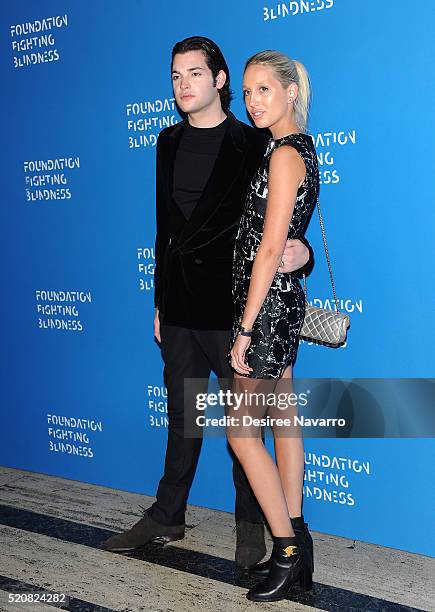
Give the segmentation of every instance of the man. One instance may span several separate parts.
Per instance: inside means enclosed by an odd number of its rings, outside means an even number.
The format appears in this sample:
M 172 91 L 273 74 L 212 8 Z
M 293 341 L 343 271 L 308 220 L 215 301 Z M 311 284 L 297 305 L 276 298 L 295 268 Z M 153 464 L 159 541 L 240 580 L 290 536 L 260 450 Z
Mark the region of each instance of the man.
M 103 545 L 109 551 L 128 551 L 152 541 L 164 543 L 184 538 L 185 511 L 202 444 L 202 437 L 190 438 L 184 435 L 185 417 L 193 416 L 194 406 L 184 400 L 184 382 L 186 378 L 208 380 L 212 370 L 220 378 L 232 378 L 232 372 L 226 358 L 234 314 L 231 288 L 233 248 L 248 186 L 259 164 L 270 136 L 238 121 L 228 109 L 230 100 L 230 79 L 228 67 L 219 48 L 213 41 L 202 37 L 191 37 L 176 44 L 172 52 L 172 77 L 175 100 L 186 120 L 161 131 L 157 142 L 156 187 L 155 308 L 154 334 L 161 346 L 164 363 L 164 379 L 168 394 L 168 437 L 164 474 L 159 484 L 156 501 L 132 528 L 107 540 Z M 233 475 L 236 492 L 235 512 L 237 536 L 235 562 L 242 567 L 251 567 L 266 554 L 263 515 L 239 462 L 233 455 Z M 288 241 L 279 272 L 302 271 L 308 274 L 313 264 L 308 242 Z M 185 415 L 185 406 L 193 414 Z

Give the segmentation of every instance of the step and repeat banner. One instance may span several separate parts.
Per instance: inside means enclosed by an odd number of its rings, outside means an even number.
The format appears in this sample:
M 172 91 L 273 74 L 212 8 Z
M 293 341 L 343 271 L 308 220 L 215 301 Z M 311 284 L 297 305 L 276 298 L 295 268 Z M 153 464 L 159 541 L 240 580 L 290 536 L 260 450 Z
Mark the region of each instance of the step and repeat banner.
M 388 434 L 381 416 L 376 431 L 346 438 L 314 436 L 305 439 L 304 513 L 314 530 L 433 556 L 433 469 L 435 457 L 433 439 L 413 425 L 433 389 L 434 361 L 431 332 L 435 325 L 432 275 L 433 213 L 433 115 L 434 85 L 432 73 L 434 9 L 432 1 L 312 0 L 163 3 L 147 0 L 39 1 L 21 0 L 1 6 L 2 230 L 2 378 L 0 462 L 5 465 L 154 496 L 162 472 L 167 432 L 167 405 L 159 347 L 153 339 L 153 291 L 155 219 L 155 145 L 160 130 L 180 121 L 171 90 L 170 60 L 173 43 L 191 35 L 207 35 L 220 45 L 229 65 L 234 99 L 231 109 L 238 118 L 248 123 L 241 92 L 243 63 L 251 54 L 264 49 L 277 49 L 306 64 L 314 89 L 309 129 L 317 148 L 321 179 L 321 201 L 341 309 L 352 317 L 347 344 L 336 350 L 303 342 L 300 349 L 294 376 L 361 381 L 359 401 L 353 403 L 355 421 L 399 407 L 407 425 Z M 189 503 L 233 512 L 234 503 L 231 463 L 224 438 L 206 438 Z M 310 302 L 327 308 L 333 305 L 318 219 L 314 213 L 307 235 L 316 253 L 316 265 L 308 284 Z M 367 379 L 384 379 L 389 391 L 382 400 L 364 386 Z M 399 379 L 414 380 L 405 393 Z

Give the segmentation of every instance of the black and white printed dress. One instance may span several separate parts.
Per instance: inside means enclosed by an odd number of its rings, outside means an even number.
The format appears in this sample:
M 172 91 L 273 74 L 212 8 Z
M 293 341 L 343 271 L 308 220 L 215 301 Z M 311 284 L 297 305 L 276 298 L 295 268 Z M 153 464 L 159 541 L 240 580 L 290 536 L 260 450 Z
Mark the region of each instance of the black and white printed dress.
M 228 359 L 231 364 L 230 351 L 235 341 L 245 306 L 250 282 L 253 263 L 262 238 L 267 201 L 269 163 L 272 152 L 285 144 L 294 147 L 305 162 L 306 176 L 298 190 L 292 217 L 288 232 L 288 239 L 294 239 L 303 235 L 317 201 L 319 190 L 319 177 L 316 151 L 311 136 L 303 133 L 295 133 L 275 140 L 270 139 L 261 163 L 250 185 L 235 244 L 233 264 L 233 297 L 235 305 L 235 317 L 228 354 Z M 299 279 L 292 273 L 276 273 L 270 288 L 253 326 L 251 342 L 246 354 L 246 362 L 254 370 L 247 375 L 251 378 L 269 379 L 280 378 L 283 374 L 286 367 L 294 364 L 298 350 L 299 336 L 305 313 L 305 296 Z

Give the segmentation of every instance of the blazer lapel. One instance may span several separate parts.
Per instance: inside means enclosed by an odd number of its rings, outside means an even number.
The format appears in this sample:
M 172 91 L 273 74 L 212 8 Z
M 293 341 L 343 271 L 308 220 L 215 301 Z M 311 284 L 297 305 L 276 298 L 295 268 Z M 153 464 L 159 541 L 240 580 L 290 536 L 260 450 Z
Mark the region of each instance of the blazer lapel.
M 184 127 L 188 119 L 178 123 L 171 134 L 166 151 L 165 158 L 167 191 L 168 197 L 168 204 L 170 209 L 175 215 L 180 217 L 180 220 L 186 222 L 186 219 L 180 208 L 173 197 L 174 167 L 176 154 Z

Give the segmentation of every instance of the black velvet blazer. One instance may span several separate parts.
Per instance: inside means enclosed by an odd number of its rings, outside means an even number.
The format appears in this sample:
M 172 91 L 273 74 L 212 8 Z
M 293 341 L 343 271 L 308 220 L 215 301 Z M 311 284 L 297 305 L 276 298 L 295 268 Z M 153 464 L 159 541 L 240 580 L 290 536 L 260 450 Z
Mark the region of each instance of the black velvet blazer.
M 197 329 L 230 330 L 233 324 L 232 267 L 234 243 L 248 187 L 264 153 L 269 137 L 260 131 L 237 120 L 232 113 L 228 112 L 228 126 L 212 172 L 201 196 L 189 220 L 186 219 L 172 196 L 175 154 L 187 119 L 163 130 L 158 136 L 156 163 L 156 211 L 155 274 L 154 278 L 155 306 L 159 309 L 162 323 Z M 305 239 L 301 238 L 310 249 L 310 261 L 297 274 L 310 273 L 314 262 L 311 248 Z

